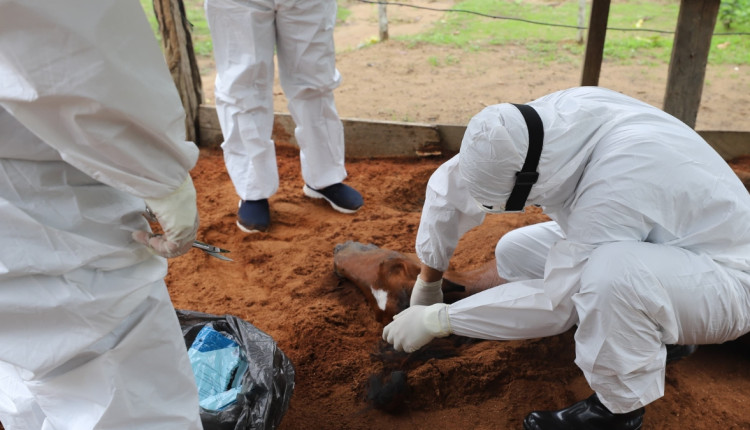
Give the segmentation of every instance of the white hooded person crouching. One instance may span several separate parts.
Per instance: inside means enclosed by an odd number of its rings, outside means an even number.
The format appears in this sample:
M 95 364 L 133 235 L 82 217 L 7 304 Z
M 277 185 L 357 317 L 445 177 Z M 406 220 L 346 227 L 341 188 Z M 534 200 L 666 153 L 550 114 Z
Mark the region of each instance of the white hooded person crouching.
M 645 406 L 663 396 L 667 345 L 715 344 L 731 340 L 750 332 L 750 195 L 725 161 L 690 127 L 659 109 L 619 93 L 599 87 L 582 87 L 556 92 L 528 103 L 542 120 L 543 142 L 538 162 L 538 180 L 532 183 L 524 205 L 539 205 L 552 221 L 513 230 L 500 239 L 495 250 L 498 273 L 505 283 L 449 305 L 441 302 L 440 281 L 461 236 L 482 222 L 486 213 L 503 213 L 529 150 L 529 129 L 519 107 L 506 103 L 487 107 L 469 122 L 459 153 L 436 170 L 429 182 L 415 248 L 423 265 L 409 307 L 384 328 L 383 338 L 400 350 L 415 351 L 436 337 L 454 334 L 477 338 L 502 340 L 535 338 L 560 334 L 576 326 L 576 361 L 595 394 L 564 410 L 531 412 L 524 422 L 525 429 L 576 428 L 640 429 Z

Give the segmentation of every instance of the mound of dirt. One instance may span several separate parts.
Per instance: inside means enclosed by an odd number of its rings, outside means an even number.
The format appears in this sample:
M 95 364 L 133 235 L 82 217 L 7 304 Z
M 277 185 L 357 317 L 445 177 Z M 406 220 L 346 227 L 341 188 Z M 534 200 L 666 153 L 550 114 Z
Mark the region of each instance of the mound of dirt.
M 469 341 L 455 336 L 435 341 L 418 354 L 400 354 L 386 348 L 381 339 L 382 328 L 358 287 L 334 275 L 333 246 L 351 239 L 410 254 L 413 250 L 425 186 L 430 174 L 445 158 L 352 160 L 347 163 L 348 182 L 363 192 L 366 206 L 351 216 L 332 211 L 324 202 L 303 197 L 297 150 L 283 145 L 277 149 L 281 181 L 279 192 L 270 199 L 272 223 L 270 231 L 253 235 L 241 234 L 235 226 L 237 197 L 225 169 L 220 150 L 203 149 L 198 164 L 192 173 L 199 198 L 200 225 L 199 239 L 230 249 L 234 262 L 221 261 L 196 250 L 171 261 L 167 282 L 176 308 L 244 318 L 274 338 L 296 367 L 296 388 L 280 429 L 502 429 L 521 428 L 521 420 L 531 409 L 559 409 L 592 393 L 574 361 L 573 332 L 542 339 L 509 342 Z M 720 345 L 700 347 L 694 355 L 668 366 L 665 397 L 646 407 L 645 428 L 709 430 L 719 428 L 750 428 L 750 342 L 741 340 Z M 517 227 L 546 220 L 537 210 L 525 214 L 493 215 L 463 238 L 452 262 L 457 269 L 472 269 L 493 258 L 495 239 Z M 750 156 L 731 163 L 738 172 L 750 173 Z M 377 397 L 369 394 L 382 387 L 397 387 Z
M 366 207 L 354 215 L 336 214 L 325 203 L 304 198 L 297 151 L 277 142 L 281 182 L 279 192 L 271 198 L 272 229 L 266 233 L 245 236 L 234 226 L 237 197 L 224 167 L 220 150 L 203 150 L 193 176 L 200 199 L 201 239 L 232 250 L 233 263 L 223 262 L 196 251 L 170 262 L 169 286 L 176 308 L 241 316 L 274 337 L 296 367 L 297 378 L 295 392 L 281 429 L 521 429 L 521 420 L 531 409 L 559 409 L 592 393 L 574 362 L 573 332 L 538 340 L 505 342 L 469 341 L 452 337 L 436 341 L 418 353 L 409 355 L 390 352 L 380 339 L 382 328 L 358 288 L 333 274 L 333 246 L 351 239 L 404 253 L 412 253 L 427 179 L 445 158 L 348 160 L 349 183 L 363 192 Z M 344 79 L 334 96 L 342 118 L 464 125 L 486 105 L 504 102 L 524 102 L 579 83 L 583 62 L 533 62 L 534 54 L 521 45 L 488 48 L 478 51 L 404 43 L 396 37 L 421 31 L 444 16 L 440 11 L 388 6 L 390 41 L 378 43 L 377 5 L 348 2 L 352 15 L 335 29 L 337 65 Z M 701 347 L 693 356 L 668 366 L 665 397 L 647 407 L 644 429 L 680 429 L 750 428 L 750 342 Z M 700 130 L 750 130 L 750 69 L 734 65 L 708 66 L 696 128 Z M 604 59 L 600 84 L 661 107 L 667 78 L 667 65 L 656 66 L 636 61 L 626 65 Z M 540 212 L 531 211 L 525 214 L 492 216 L 463 238 L 452 262 L 457 269 L 472 269 L 493 258 L 495 240 L 511 229 L 546 220 Z M 214 104 L 211 59 L 200 59 L 207 104 Z M 275 110 L 287 113 L 286 99 L 277 80 L 274 91 Z M 750 179 L 750 156 L 733 162 L 739 176 Z M 451 1 L 433 0 L 410 3 L 439 9 L 453 6 Z

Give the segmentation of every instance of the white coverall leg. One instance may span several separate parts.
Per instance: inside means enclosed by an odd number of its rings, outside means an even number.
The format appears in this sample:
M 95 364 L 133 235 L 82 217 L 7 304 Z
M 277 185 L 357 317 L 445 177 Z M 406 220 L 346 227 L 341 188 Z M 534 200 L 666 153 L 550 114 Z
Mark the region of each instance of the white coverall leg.
M 480 292 L 452 304 L 449 312 L 453 333 L 468 337 L 505 340 L 544 337 L 562 333 L 574 326 L 577 320 L 574 304 L 569 295 L 564 292 L 559 292 L 556 297 L 547 291 L 543 282 L 544 270 L 549 251 L 556 242 L 565 237 L 556 222 L 549 221 L 520 228 L 506 233 L 497 243 L 495 252 L 498 274 L 509 283 Z
M 131 232 L 150 228 L 142 215 L 146 198 L 161 198 L 174 192 L 185 180 L 199 153 L 193 142 L 185 142 L 184 111 L 157 43 L 139 3 L 115 0 L 69 0 L 51 3 L 43 0 L 0 0 L 0 217 L 0 406 L 0 420 L 6 430 L 202 430 L 195 382 L 181 330 L 164 282 L 168 262 L 132 239 Z
M 317 190 L 345 180 L 343 127 L 334 103 L 333 90 L 339 86 L 341 77 L 335 66 L 333 35 L 337 6 L 334 0 L 313 1 L 293 0 L 254 0 L 243 2 L 228 0 L 206 0 L 205 7 L 213 42 L 217 73 L 215 91 L 217 110 L 225 141 L 222 145 L 226 166 L 238 194 L 242 200 L 257 200 L 267 198 L 277 192 L 279 180 L 272 134 L 274 113 L 273 108 L 274 48 L 278 55 L 280 81 L 289 102 L 289 110 L 296 124 L 295 135 L 300 148 L 301 168 L 304 182 Z
M 581 289 L 572 299 L 574 306 L 558 306 L 553 313 L 559 313 L 557 321 L 579 322 L 576 332 L 576 363 L 582 370 L 592 389 L 605 394 L 601 399 L 613 412 L 625 412 L 639 408 L 661 397 L 664 391 L 666 344 L 715 344 L 734 339 L 750 330 L 746 313 L 750 306 L 750 274 L 725 268 L 707 257 L 676 247 L 640 242 L 618 242 L 597 248 L 587 262 L 581 277 Z M 529 331 L 539 331 L 541 336 L 549 327 L 549 313 L 529 309 L 520 313 L 538 312 L 542 318 L 518 318 L 518 303 L 530 297 L 541 297 L 545 293 L 541 283 L 526 282 L 522 284 L 503 285 L 463 300 L 452 306 L 451 317 L 454 333 L 476 337 L 505 339 L 526 338 Z M 547 222 L 513 230 L 502 237 L 496 247 L 496 258 L 499 276 L 510 281 L 542 279 L 547 255 L 554 243 L 565 237 L 555 222 Z M 476 303 L 487 303 L 486 312 L 495 313 L 490 321 L 475 316 L 483 310 Z M 471 319 L 461 310 L 465 308 L 472 308 Z M 565 323 L 557 331 L 572 327 Z M 566 319 L 563 312 L 570 312 L 571 319 Z M 508 309 L 504 309 L 502 303 L 508 303 Z
M 606 393 L 601 401 L 615 413 L 634 410 L 663 396 L 666 352 L 665 344 L 716 344 L 735 339 L 750 330 L 750 320 L 746 317 L 750 305 L 750 274 L 723 267 L 708 257 L 681 248 L 643 242 L 620 242 L 601 246 L 593 252 L 581 275 L 581 290 L 573 297 L 579 317 L 576 339 L 576 364 L 581 368 L 591 387 L 597 392 Z
M 544 275 L 544 267 L 551 247 L 559 240 L 563 239 L 564 235 L 559 227 L 555 222 L 549 221 L 512 230 L 503 235 L 496 245 L 495 252 L 498 273 L 501 278 L 510 282 L 534 279 L 542 279 Z

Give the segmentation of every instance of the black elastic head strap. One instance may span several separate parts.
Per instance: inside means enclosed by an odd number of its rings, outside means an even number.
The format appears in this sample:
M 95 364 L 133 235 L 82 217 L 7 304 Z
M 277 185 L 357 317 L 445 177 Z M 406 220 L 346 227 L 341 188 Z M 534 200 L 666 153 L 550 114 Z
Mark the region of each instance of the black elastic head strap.
M 523 210 L 527 199 L 533 185 L 537 182 L 539 176 L 537 169 L 542 150 L 544 137 L 544 132 L 542 120 L 534 109 L 528 105 L 520 104 L 512 104 L 519 109 L 526 123 L 529 136 L 529 142 L 527 154 L 523 165 L 521 171 L 516 172 L 516 178 L 514 187 L 506 203 L 505 208 L 506 212 L 519 211 Z

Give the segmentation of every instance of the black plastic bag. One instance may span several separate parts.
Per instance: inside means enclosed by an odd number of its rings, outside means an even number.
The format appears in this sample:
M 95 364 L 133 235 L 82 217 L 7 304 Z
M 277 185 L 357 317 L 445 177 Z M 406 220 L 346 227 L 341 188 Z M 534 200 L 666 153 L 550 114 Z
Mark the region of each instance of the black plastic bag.
M 187 348 L 189 348 L 202 328 L 207 325 L 237 342 L 248 363 L 248 368 L 242 379 L 242 388 L 236 402 L 219 411 L 214 411 L 201 408 L 200 414 L 204 430 L 248 430 L 275 429 L 280 423 L 287 409 L 293 392 L 295 371 L 291 362 L 285 354 L 277 347 L 276 343 L 271 337 L 248 322 L 231 315 L 220 316 L 192 311 L 176 310 Z

